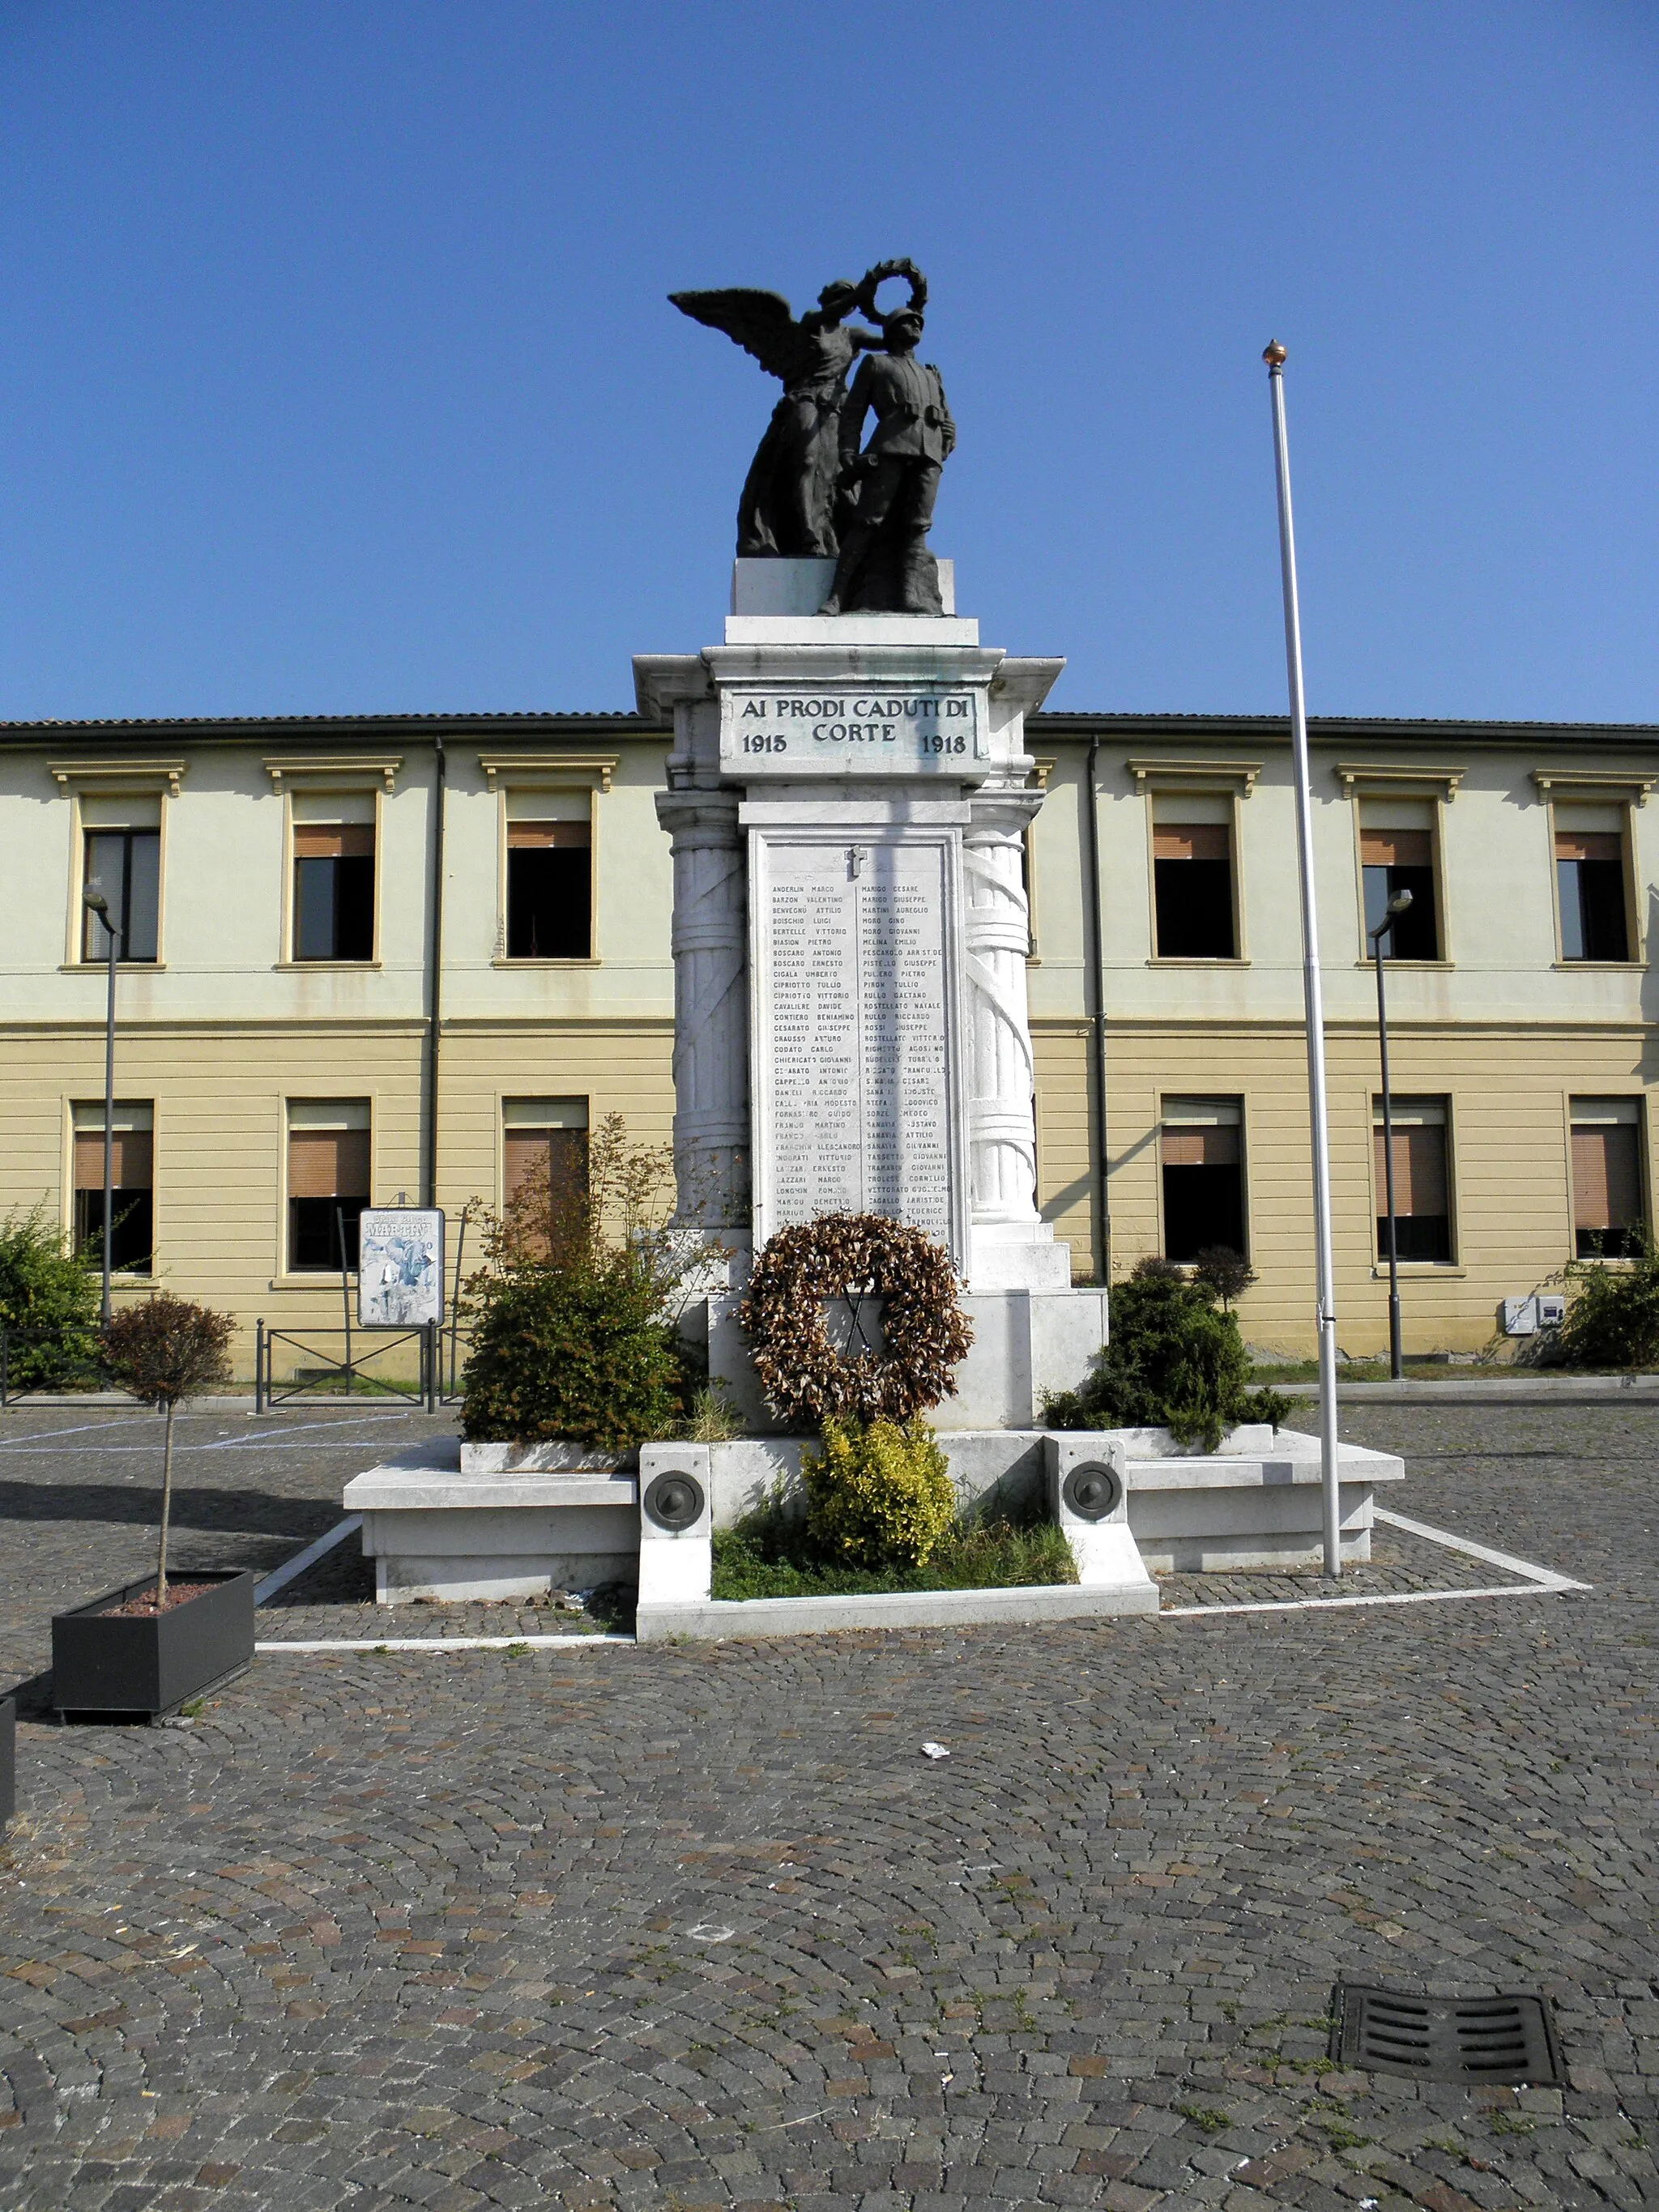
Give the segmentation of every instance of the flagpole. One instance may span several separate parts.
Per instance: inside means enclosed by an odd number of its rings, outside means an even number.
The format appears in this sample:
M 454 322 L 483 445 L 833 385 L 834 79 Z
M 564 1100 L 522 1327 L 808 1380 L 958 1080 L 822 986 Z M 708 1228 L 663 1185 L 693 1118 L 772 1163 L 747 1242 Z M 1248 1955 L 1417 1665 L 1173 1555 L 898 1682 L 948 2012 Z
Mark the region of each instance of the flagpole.
M 1336 1384 L 1336 1329 L 1330 1199 L 1328 1119 L 1312 826 L 1312 808 L 1293 523 L 1283 376 L 1286 349 L 1275 339 L 1266 348 L 1273 423 L 1286 653 L 1296 791 L 1308 1066 L 1312 1142 L 1316 1269 L 1323 1565 L 1325 1576 L 1340 1578 L 1341 1569 Z

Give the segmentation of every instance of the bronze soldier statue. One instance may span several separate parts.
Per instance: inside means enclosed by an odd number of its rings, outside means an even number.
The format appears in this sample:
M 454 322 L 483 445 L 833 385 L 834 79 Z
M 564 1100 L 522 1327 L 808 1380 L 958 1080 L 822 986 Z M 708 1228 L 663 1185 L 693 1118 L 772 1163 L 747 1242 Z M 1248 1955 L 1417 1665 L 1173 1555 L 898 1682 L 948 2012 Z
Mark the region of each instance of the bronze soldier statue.
M 883 325 L 885 349 L 862 361 L 840 418 L 842 515 L 838 562 L 830 592 L 819 611 L 830 617 L 856 609 L 942 614 L 937 563 L 927 544 L 944 461 L 955 447 L 956 435 L 939 370 L 914 358 L 924 326 L 927 282 L 911 264 L 889 264 L 870 272 L 860 287 L 858 305 Z M 912 291 L 908 304 L 884 317 L 875 308 L 875 289 L 884 276 L 908 274 Z M 864 420 L 872 411 L 877 424 L 862 454 L 859 449 Z
M 865 286 L 842 280 L 824 287 L 817 308 L 794 319 L 788 301 L 773 292 L 740 288 L 669 295 L 672 302 L 696 320 L 726 332 L 785 386 L 748 473 L 739 504 L 737 552 L 739 556 L 827 557 L 836 555 L 835 504 L 840 456 L 840 418 L 848 369 L 860 350 L 883 343 L 870 330 L 844 327 L 844 319 L 864 297 Z

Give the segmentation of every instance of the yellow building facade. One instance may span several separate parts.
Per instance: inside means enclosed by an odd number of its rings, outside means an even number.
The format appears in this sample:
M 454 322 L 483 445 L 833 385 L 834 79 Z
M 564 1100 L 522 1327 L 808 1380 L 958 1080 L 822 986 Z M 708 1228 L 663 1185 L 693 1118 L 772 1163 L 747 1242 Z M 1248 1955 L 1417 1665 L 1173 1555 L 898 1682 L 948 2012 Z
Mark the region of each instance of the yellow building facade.
M 105 939 L 82 896 L 93 881 L 126 932 L 117 980 L 118 1295 L 161 1285 L 235 1314 L 246 1370 L 255 1326 L 321 1330 L 339 1322 L 341 1243 L 362 1202 L 436 1201 L 447 1213 L 451 1262 L 468 1201 L 498 1203 L 523 1164 L 617 1110 L 641 1142 L 667 1139 L 673 1109 L 671 864 L 653 801 L 665 778 L 668 729 L 623 714 L 6 725 L 0 731 L 0 1212 L 40 1207 L 70 1236 L 101 1233 Z M 1388 968 L 1402 1297 L 1407 1351 L 1475 1350 L 1494 1338 L 1501 1302 L 1547 1285 L 1574 1256 L 1619 1255 L 1650 1220 L 1657 1017 L 1647 948 L 1659 867 L 1659 729 L 1348 720 L 1312 726 L 1317 889 L 1328 1020 L 1340 1341 L 1355 1355 L 1387 1342 L 1376 984 L 1366 933 L 1392 894 L 1413 893 Z M 1239 1310 L 1252 1343 L 1298 1355 L 1312 1346 L 1312 1217 L 1294 811 L 1287 726 L 1273 718 L 1048 714 L 1027 725 L 1034 775 L 1047 792 L 1027 854 L 1041 1202 L 1085 1279 L 1221 1244 L 1243 1251 L 1256 1273 Z

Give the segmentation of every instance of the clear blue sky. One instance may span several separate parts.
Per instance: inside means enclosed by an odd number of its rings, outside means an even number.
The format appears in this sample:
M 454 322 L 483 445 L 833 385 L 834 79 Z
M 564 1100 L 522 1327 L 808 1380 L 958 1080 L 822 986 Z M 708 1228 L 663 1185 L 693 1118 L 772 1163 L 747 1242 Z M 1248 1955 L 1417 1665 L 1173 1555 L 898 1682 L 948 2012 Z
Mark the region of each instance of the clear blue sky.
M 990 642 L 1070 659 L 1055 704 L 1133 709 L 1278 710 L 1285 703 L 1263 343 L 1287 343 L 1310 704 L 1315 712 L 1659 720 L 1659 9 L 1651 0 L 1134 0 L 1134 4 L 556 4 L 513 0 L 10 0 L 0 11 L 0 228 L 7 305 L 0 323 L 0 716 L 604 708 L 631 704 L 629 655 L 709 642 L 725 605 L 737 490 L 776 388 L 732 345 L 667 307 L 670 289 L 750 283 L 805 302 L 828 277 L 908 253 L 933 286 L 926 355 L 941 365 L 961 431 L 933 533 Z

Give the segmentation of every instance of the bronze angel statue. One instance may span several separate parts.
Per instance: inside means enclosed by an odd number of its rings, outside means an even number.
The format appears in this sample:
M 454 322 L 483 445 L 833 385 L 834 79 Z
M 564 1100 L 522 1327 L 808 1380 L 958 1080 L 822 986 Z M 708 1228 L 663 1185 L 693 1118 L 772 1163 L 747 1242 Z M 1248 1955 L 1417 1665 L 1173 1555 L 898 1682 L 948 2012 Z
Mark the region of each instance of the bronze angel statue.
M 875 284 L 890 274 L 913 275 L 909 263 L 884 264 L 858 284 L 842 279 L 823 288 L 817 308 L 794 319 L 789 303 L 775 292 L 744 288 L 674 293 L 670 301 L 696 320 L 726 333 L 785 387 L 746 477 L 739 505 L 737 551 L 739 556 L 834 557 L 838 550 L 835 514 L 841 460 L 841 418 L 848 368 L 861 351 L 883 347 L 883 336 L 845 322 L 855 307 L 873 316 Z

